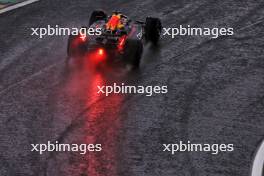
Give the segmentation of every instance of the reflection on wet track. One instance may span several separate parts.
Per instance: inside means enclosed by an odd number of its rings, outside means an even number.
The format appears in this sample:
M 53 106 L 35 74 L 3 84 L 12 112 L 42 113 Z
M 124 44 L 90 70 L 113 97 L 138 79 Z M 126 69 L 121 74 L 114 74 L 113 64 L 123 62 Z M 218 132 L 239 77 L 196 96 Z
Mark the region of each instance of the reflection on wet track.
M 84 104 L 87 109 L 83 116 L 81 118 L 81 123 L 76 130 L 75 139 L 83 143 L 92 144 L 102 144 L 102 152 L 88 152 L 84 157 L 79 159 L 80 165 L 79 165 L 84 175 L 93 176 L 112 176 L 117 175 L 117 167 L 118 159 L 116 155 L 118 152 L 118 142 L 120 123 L 119 111 L 125 96 L 118 94 L 113 94 L 107 97 L 102 94 L 98 94 L 98 86 L 104 86 L 110 84 L 113 80 L 111 74 L 117 74 L 107 70 L 108 74 L 104 75 L 104 70 L 97 71 L 94 65 L 89 64 L 88 60 L 82 60 L 86 61 L 81 63 L 75 62 L 70 63 L 68 70 L 68 81 L 65 89 L 73 95 L 81 96 Z M 118 80 L 114 79 L 116 83 Z
M 103 102 L 96 103 L 87 113 L 87 123 L 85 127 L 87 130 L 87 137 L 86 143 L 98 143 L 102 144 L 103 152 L 95 153 L 90 152 L 88 155 L 88 175 L 95 176 L 100 176 L 107 175 L 111 176 L 116 175 L 117 160 L 116 153 L 118 152 L 117 145 L 118 133 L 120 120 L 118 114 L 121 106 L 122 100 L 122 96 L 116 94 L 109 97 Z M 97 73 L 94 77 L 90 83 L 91 89 L 87 92 L 87 96 L 94 93 L 89 101 L 95 102 L 99 101 L 100 95 L 96 93 L 98 92 L 97 86 L 102 86 L 106 84 L 106 81 L 100 73 Z M 87 103 L 90 104 L 90 102 Z

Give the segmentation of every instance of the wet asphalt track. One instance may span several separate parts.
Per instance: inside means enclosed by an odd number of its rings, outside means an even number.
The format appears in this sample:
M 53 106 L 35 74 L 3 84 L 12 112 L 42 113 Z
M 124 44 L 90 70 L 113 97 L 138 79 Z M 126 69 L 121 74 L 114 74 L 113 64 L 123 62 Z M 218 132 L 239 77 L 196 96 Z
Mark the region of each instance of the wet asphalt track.
M 145 1 L 81 1 L 43 0 L 43 1 L 0 15 L 0 168 L 0 175 L 15 176 L 66 176 L 157 176 L 246 176 L 250 174 L 250 169 L 256 148 L 264 135 L 264 55 L 263 51 L 264 45 L 264 2 L 260 0 L 243 2 L 233 1 L 183 1 L 173 2 L 168 0 L 158 1 L 149 0 Z M 98 7 L 110 11 L 118 9 L 137 19 L 144 19 L 147 15 L 160 17 L 165 27 L 171 27 L 183 24 L 205 27 L 234 27 L 235 35 L 231 37 L 221 37 L 213 40 L 206 37 L 178 37 L 177 39 L 163 38 L 159 49 L 154 52 L 147 46 L 143 56 L 141 68 L 138 72 L 130 73 L 120 68 L 98 74 L 90 73 L 84 66 L 80 67 L 73 64 L 69 67 L 65 67 L 67 37 L 49 37 L 42 39 L 30 36 L 30 27 L 57 25 L 71 27 L 87 24 L 90 12 Z M 149 97 L 138 95 L 113 95 L 107 98 L 96 94 L 96 85 L 112 84 L 114 82 L 135 85 L 168 85 L 169 94 Z M 179 153 L 172 155 L 162 152 L 162 143 L 173 143 L 190 140 L 195 143 L 234 143 L 235 152 L 215 155 L 204 153 Z M 80 155 L 76 153 L 46 153 L 42 155 L 30 152 L 30 143 L 47 143 L 48 140 L 64 143 L 103 143 L 103 152 Z

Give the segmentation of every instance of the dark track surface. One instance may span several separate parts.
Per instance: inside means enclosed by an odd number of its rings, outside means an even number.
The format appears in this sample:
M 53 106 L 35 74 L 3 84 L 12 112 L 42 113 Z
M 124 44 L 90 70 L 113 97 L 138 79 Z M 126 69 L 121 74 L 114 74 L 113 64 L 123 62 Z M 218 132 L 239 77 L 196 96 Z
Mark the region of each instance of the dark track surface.
M 119 1 L 81 1 L 43 0 L 43 1 L 0 15 L 0 161 L 0 176 L 35 176 L 39 175 L 58 176 L 162 176 L 249 176 L 254 151 L 264 135 L 264 21 L 264 4 L 262 0 L 245 2 L 225 1 L 180 1 L 176 3 L 168 0 L 159 1 L 141 0 L 127 2 Z M 133 73 L 129 73 L 122 69 L 113 70 L 108 73 L 91 74 L 82 67 L 67 69 L 65 65 L 67 37 L 47 37 L 40 39 L 30 35 L 32 27 L 58 25 L 68 27 L 87 25 L 90 12 L 97 7 L 110 11 L 117 9 L 122 11 L 133 18 L 144 20 L 147 15 L 160 17 L 165 27 L 176 27 L 181 24 L 205 27 L 232 27 L 236 30 L 234 36 L 215 39 L 195 36 L 191 37 L 163 38 L 159 50 L 153 53 L 148 45 L 145 51 L 140 71 Z M 112 84 L 124 82 L 129 85 L 168 85 L 168 94 L 149 97 L 141 95 L 112 95 L 108 98 L 96 94 L 96 85 Z M 217 155 L 202 152 L 178 153 L 171 155 L 162 151 L 162 143 L 175 143 L 180 140 L 189 140 L 195 143 L 234 143 L 235 151 L 231 153 L 221 153 Z M 103 151 L 99 153 L 90 153 L 83 155 L 75 153 L 61 152 L 46 153 L 42 155 L 31 152 L 31 143 L 45 143 L 57 140 L 63 143 L 102 143 Z

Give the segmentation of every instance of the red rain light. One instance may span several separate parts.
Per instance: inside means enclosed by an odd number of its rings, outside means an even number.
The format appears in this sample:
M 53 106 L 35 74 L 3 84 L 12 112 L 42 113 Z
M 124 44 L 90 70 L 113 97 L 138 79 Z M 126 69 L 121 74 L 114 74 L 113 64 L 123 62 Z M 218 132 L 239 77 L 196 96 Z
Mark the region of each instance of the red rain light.
M 101 47 L 98 51 L 98 54 L 102 56 L 104 53 L 104 51 Z

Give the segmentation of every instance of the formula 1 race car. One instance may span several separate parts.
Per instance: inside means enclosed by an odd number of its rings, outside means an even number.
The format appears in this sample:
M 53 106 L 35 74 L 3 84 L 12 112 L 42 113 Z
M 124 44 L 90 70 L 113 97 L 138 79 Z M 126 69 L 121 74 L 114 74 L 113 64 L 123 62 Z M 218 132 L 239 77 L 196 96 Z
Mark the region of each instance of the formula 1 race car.
M 81 33 L 77 35 L 70 35 L 68 41 L 67 50 L 68 58 L 75 57 L 82 55 L 86 53 L 94 53 L 93 57 L 97 57 L 100 62 L 111 62 L 114 60 L 121 60 L 125 63 L 133 66 L 133 68 L 138 68 L 140 63 L 141 56 L 143 51 L 143 44 L 149 42 L 153 43 L 155 45 L 158 43 L 160 36 L 162 28 L 161 22 L 158 18 L 148 17 L 146 18 L 145 22 L 139 21 L 134 21 L 130 19 L 125 15 L 120 12 L 115 11 L 109 17 L 105 12 L 101 10 L 92 11 L 89 22 L 89 27 L 85 27 L 90 31 L 96 31 L 98 35 L 89 35 Z

